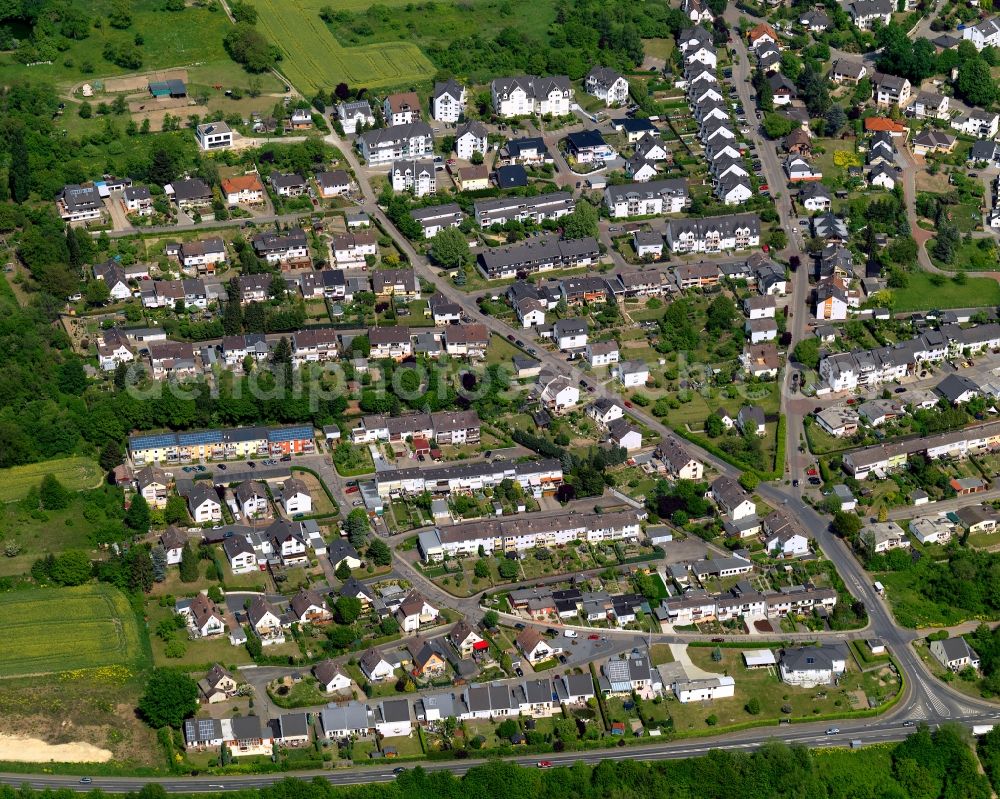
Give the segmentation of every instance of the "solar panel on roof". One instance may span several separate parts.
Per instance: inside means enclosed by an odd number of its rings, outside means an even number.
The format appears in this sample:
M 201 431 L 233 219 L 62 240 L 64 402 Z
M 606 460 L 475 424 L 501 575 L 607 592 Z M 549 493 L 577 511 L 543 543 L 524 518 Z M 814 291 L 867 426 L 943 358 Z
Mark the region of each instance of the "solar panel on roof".
M 268 439 L 271 441 L 287 441 L 299 439 L 307 439 L 312 437 L 312 427 L 299 426 L 298 427 L 280 428 L 272 429 L 268 431 Z
M 198 720 L 198 730 L 199 738 L 204 739 L 210 739 L 214 732 L 214 723 L 212 719 Z
M 130 444 L 133 449 L 156 448 L 175 445 L 177 442 L 177 434 L 169 433 L 141 436 L 135 436 L 130 439 Z
M 178 442 L 183 445 L 195 445 L 215 443 L 221 440 L 221 436 L 219 432 L 215 430 L 205 430 L 201 431 L 195 431 L 178 434 Z

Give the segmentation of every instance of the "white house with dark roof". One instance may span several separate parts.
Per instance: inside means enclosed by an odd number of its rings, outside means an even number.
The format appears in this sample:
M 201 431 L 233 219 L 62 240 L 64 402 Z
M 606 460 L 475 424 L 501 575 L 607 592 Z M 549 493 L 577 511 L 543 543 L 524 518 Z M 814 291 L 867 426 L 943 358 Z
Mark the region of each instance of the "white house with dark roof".
M 336 113 L 337 118 L 346 134 L 353 135 L 356 131 L 358 125 L 371 126 L 375 125 L 375 118 L 368 100 L 338 104 Z
M 458 157 L 464 160 L 471 160 L 475 152 L 485 155 L 488 150 L 488 132 L 484 125 L 476 119 L 459 124 L 455 134 L 455 150 Z
M 976 651 L 972 649 L 963 637 L 958 636 L 940 640 L 934 640 L 929 643 L 929 651 L 942 666 L 954 672 L 962 671 L 965 667 L 979 668 L 980 659 Z
M 452 78 L 442 82 L 435 83 L 431 97 L 431 107 L 432 117 L 436 120 L 449 123 L 457 123 L 465 109 L 467 92 L 465 87 Z
M 606 106 L 624 105 L 628 102 L 629 90 L 628 81 L 619 73 L 612 69 L 598 65 L 593 67 L 587 75 L 584 82 L 584 87 L 586 92 L 604 101 Z
M 567 76 L 540 77 L 536 76 L 520 76 L 516 77 L 495 79 L 491 83 L 491 92 L 493 107 L 498 115 L 505 118 L 535 115 L 563 116 L 570 113 L 570 106 L 574 93 L 571 83 Z

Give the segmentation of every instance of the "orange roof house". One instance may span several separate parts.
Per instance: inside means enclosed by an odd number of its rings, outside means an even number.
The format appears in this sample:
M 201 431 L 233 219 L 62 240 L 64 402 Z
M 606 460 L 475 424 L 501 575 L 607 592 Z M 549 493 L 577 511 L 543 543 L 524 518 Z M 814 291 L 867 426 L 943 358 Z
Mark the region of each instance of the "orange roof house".
M 907 128 L 903 125 L 885 117 L 867 117 L 865 120 L 865 129 L 867 133 L 880 132 L 888 132 L 894 137 L 906 136 Z
M 263 192 L 263 187 L 257 174 L 247 174 L 224 179 L 221 182 L 223 193 L 227 195 L 256 192 Z
M 748 40 L 751 47 L 754 47 L 757 41 L 765 36 L 769 36 L 776 44 L 779 40 L 778 33 L 769 25 L 765 23 L 760 23 L 749 31 L 748 36 Z

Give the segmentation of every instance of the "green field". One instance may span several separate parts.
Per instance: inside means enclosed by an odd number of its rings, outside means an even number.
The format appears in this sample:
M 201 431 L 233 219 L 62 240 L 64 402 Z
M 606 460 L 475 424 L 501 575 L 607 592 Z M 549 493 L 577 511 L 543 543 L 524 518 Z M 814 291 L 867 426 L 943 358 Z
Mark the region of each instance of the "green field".
M 412 43 L 375 44 L 346 48 L 339 44 L 319 16 L 319 9 L 326 4 L 318 0 L 252 0 L 260 15 L 260 24 L 285 55 L 279 67 L 300 91 L 330 89 L 342 81 L 353 86 L 376 87 L 398 86 L 431 79 L 435 70 L 429 60 Z M 358 2 L 358 8 L 370 4 Z
M 30 489 L 38 486 L 45 474 L 53 474 L 67 489 L 76 491 L 98 487 L 103 479 L 99 466 L 93 460 L 82 457 L 73 457 L 52 460 L 0 470 L 0 502 L 6 503 L 24 498 Z
M 134 615 L 124 595 L 108 585 L 92 585 L 75 588 L 46 589 L 9 593 L 0 597 L 0 606 L 7 618 L 3 645 L 0 649 L 0 677 L 13 677 L 112 666 L 129 666 L 139 658 L 142 652 L 140 634 Z
M 1000 285 L 993 279 L 968 277 L 964 285 L 960 285 L 949 279 L 939 286 L 935 286 L 930 280 L 930 275 L 922 271 L 914 271 L 908 274 L 908 286 L 903 289 L 892 289 L 894 311 L 905 311 L 976 307 L 993 307 L 1000 304 Z
M 131 42 L 138 32 L 144 40 L 141 49 L 143 64 L 138 72 L 197 64 L 207 66 L 211 61 L 233 64 L 223 49 L 222 40 L 230 25 L 220 5 L 214 2 L 204 7 L 188 6 L 181 12 L 165 11 L 161 0 L 134 0 L 131 4 L 133 19 L 131 26 L 125 30 L 116 30 L 106 23 L 106 15 L 112 4 L 109 0 L 92 0 L 86 4 L 86 12 L 95 20 L 105 19 L 102 28 L 90 26 L 87 38 L 80 40 L 65 40 L 69 45 L 68 49 L 57 54 L 50 64 L 40 64 L 29 67 L 16 62 L 11 54 L 0 55 L 0 81 L 7 82 L 14 78 L 42 79 L 58 84 L 75 84 L 130 72 L 105 60 L 102 51 L 106 43 Z M 85 70 L 89 64 L 91 72 Z

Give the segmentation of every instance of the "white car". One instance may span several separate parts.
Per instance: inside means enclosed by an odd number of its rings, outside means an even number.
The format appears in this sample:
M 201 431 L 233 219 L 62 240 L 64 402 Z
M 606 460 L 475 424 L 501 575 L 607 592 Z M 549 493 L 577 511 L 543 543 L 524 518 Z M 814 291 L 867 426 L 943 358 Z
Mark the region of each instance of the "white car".
M 578 637 L 578 633 L 576 631 L 567 629 L 563 632 L 565 637 L 570 639 L 574 639 Z

